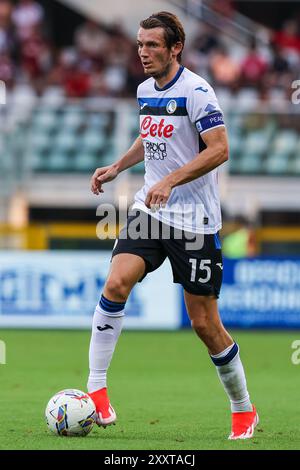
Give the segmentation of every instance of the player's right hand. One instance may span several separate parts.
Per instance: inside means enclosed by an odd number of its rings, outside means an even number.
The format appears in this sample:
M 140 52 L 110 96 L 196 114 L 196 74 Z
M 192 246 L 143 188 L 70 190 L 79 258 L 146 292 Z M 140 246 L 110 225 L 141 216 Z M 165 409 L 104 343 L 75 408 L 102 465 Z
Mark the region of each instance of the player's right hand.
M 97 168 L 93 175 L 91 179 L 91 190 L 95 195 L 99 195 L 99 194 L 104 192 L 104 191 L 102 187 L 103 184 L 111 181 L 117 177 L 118 173 L 117 169 L 114 165 L 110 165 L 110 166 L 103 167 L 101 168 Z

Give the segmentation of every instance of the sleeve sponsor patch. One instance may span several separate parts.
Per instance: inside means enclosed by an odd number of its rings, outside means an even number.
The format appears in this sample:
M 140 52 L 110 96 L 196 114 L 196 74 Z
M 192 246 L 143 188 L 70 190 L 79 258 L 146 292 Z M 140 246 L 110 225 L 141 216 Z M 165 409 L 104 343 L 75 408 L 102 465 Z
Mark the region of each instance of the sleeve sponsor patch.
M 198 120 L 197 120 L 195 124 L 198 131 L 201 132 L 222 125 L 224 125 L 224 121 L 223 116 L 221 112 L 216 112 L 208 115 Z

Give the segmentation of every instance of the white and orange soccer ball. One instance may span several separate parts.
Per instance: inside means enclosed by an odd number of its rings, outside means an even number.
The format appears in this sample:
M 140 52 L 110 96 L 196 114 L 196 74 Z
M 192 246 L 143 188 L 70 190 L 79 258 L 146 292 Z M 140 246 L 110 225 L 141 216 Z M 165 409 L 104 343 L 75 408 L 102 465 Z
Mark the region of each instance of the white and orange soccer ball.
M 94 403 L 88 394 L 76 389 L 66 389 L 55 394 L 49 401 L 46 408 L 45 413 L 46 422 L 49 429 L 55 434 L 59 436 L 85 436 L 91 431 L 95 422 L 96 411 Z

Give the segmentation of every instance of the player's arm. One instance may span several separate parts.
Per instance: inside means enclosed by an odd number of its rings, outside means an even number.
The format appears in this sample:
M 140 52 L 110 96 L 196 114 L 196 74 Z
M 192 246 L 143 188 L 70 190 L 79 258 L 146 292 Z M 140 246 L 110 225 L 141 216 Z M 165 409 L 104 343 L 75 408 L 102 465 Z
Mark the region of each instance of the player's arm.
M 180 168 L 171 173 L 158 183 L 152 187 L 149 191 L 144 204 L 149 208 L 155 206 L 164 205 L 167 201 L 173 188 L 191 181 L 202 176 L 216 168 L 223 163 L 228 160 L 228 142 L 226 130 L 223 125 L 200 134 L 202 139 L 206 145 L 206 149 L 197 154 L 193 160 Z
M 167 176 L 166 178 L 171 187 L 172 188 L 189 182 L 199 177 L 200 177 L 213 170 L 223 163 L 228 160 L 228 142 L 226 130 L 224 126 L 221 126 L 214 129 L 212 129 L 201 134 L 202 139 L 206 145 L 206 149 L 202 151 L 190 162 Z
M 97 168 L 93 175 L 91 179 L 91 191 L 97 195 L 104 192 L 102 186 L 103 184 L 111 181 L 117 177 L 119 173 L 135 165 L 140 162 L 144 160 L 144 150 L 142 140 L 140 135 L 122 158 L 113 164 L 102 168 Z

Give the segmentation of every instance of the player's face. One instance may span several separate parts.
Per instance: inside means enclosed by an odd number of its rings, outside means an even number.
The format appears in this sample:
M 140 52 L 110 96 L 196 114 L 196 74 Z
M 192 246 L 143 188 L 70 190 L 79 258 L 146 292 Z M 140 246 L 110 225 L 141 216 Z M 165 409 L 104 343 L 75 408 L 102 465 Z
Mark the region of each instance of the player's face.
M 144 69 L 145 74 L 158 79 L 168 75 L 170 68 L 176 57 L 173 53 L 173 51 L 168 49 L 165 41 L 163 28 L 158 27 L 151 29 L 146 29 L 140 28 L 137 35 L 138 53 Z

